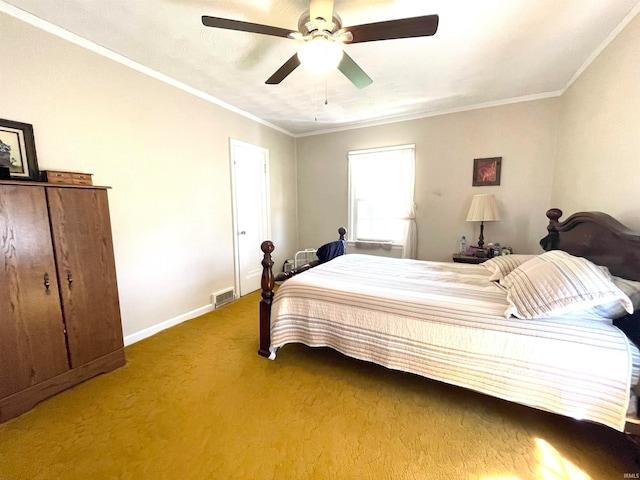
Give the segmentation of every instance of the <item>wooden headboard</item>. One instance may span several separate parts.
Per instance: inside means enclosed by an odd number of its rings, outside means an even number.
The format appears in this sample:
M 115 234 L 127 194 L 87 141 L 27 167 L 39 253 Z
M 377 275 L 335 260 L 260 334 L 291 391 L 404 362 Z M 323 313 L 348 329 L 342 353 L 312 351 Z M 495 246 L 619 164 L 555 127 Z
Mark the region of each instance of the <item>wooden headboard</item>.
M 562 250 L 573 255 L 584 257 L 598 265 L 607 267 L 612 275 L 640 282 L 640 234 L 633 232 L 609 215 L 599 212 L 585 212 L 575 213 L 562 222 L 558 221 L 563 213 L 560 209 L 554 209 L 547 210 L 546 215 L 549 220 L 548 235 L 540 240 L 540 244 L 545 251 L 554 250 Z

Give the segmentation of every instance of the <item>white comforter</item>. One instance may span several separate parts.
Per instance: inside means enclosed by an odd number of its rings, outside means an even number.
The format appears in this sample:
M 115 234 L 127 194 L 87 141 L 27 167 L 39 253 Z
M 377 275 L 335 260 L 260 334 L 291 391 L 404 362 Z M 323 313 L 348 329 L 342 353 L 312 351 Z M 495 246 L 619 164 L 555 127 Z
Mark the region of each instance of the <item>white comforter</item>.
M 329 346 L 349 356 L 468 388 L 507 400 L 539 408 L 575 418 L 597 422 L 622 431 L 625 423 L 632 369 L 632 354 L 638 351 L 617 328 L 605 322 L 564 318 L 525 320 L 504 317 L 508 304 L 504 291 L 488 279 L 489 273 L 483 266 L 395 259 L 365 255 L 349 254 L 335 259 L 288 280 L 277 291 L 272 305 L 271 352 L 288 343 L 302 343 L 312 346 Z

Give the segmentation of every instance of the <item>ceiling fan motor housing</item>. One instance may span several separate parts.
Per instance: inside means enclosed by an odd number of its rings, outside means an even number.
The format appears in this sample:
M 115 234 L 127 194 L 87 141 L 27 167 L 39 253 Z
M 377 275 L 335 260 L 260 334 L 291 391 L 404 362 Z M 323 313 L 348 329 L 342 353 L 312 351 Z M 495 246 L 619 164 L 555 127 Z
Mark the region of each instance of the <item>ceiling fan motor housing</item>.
M 307 9 L 300 17 L 298 23 L 298 31 L 305 37 L 309 35 L 313 32 L 318 30 L 316 26 L 312 21 L 310 15 L 310 13 Z M 331 22 L 325 22 L 323 29 L 323 32 L 327 32 L 328 36 L 333 34 L 342 28 L 342 22 L 338 14 L 334 13 Z

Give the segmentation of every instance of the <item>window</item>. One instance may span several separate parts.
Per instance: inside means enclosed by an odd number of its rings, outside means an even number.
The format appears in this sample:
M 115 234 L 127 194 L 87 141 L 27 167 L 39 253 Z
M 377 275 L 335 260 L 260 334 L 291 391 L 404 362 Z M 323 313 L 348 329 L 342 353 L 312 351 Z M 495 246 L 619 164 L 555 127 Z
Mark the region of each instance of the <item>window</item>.
M 415 145 L 402 146 L 349 152 L 349 192 L 350 202 L 349 221 L 350 225 L 349 236 L 351 241 L 393 242 L 406 245 L 408 223 L 415 224 L 414 206 L 413 202 L 415 170 Z

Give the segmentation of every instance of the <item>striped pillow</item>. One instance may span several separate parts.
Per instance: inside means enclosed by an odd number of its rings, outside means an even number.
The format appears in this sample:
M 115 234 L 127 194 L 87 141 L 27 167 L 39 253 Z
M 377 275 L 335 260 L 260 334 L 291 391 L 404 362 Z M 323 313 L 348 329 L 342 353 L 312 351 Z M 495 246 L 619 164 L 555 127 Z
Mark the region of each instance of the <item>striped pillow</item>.
M 626 310 L 619 300 L 595 306 L 583 311 L 576 312 L 576 316 L 580 314 L 585 317 L 593 317 L 601 319 L 609 319 L 614 320 L 623 317 L 628 314 Z M 613 282 L 631 301 L 635 313 L 640 308 L 640 282 L 628 280 L 618 277 L 612 276 Z
M 636 281 L 629 280 L 619 277 L 612 276 L 612 278 L 615 285 L 628 296 L 632 303 L 634 311 L 640 310 L 640 282 Z
M 540 318 L 564 314 L 611 302 L 618 301 L 627 312 L 633 313 L 633 306 L 628 296 L 615 285 L 608 271 L 581 257 L 575 257 L 565 252 L 556 250 L 539 255 L 518 267 L 500 281 L 500 285 L 506 288 L 510 305 L 505 312 L 506 317 L 511 315 L 525 319 Z
M 513 270 L 527 261 L 535 257 L 534 255 L 511 254 L 513 255 L 507 255 L 495 257 L 481 264 L 488 269 L 492 274 L 489 279 L 491 281 L 498 281 L 513 271 Z

